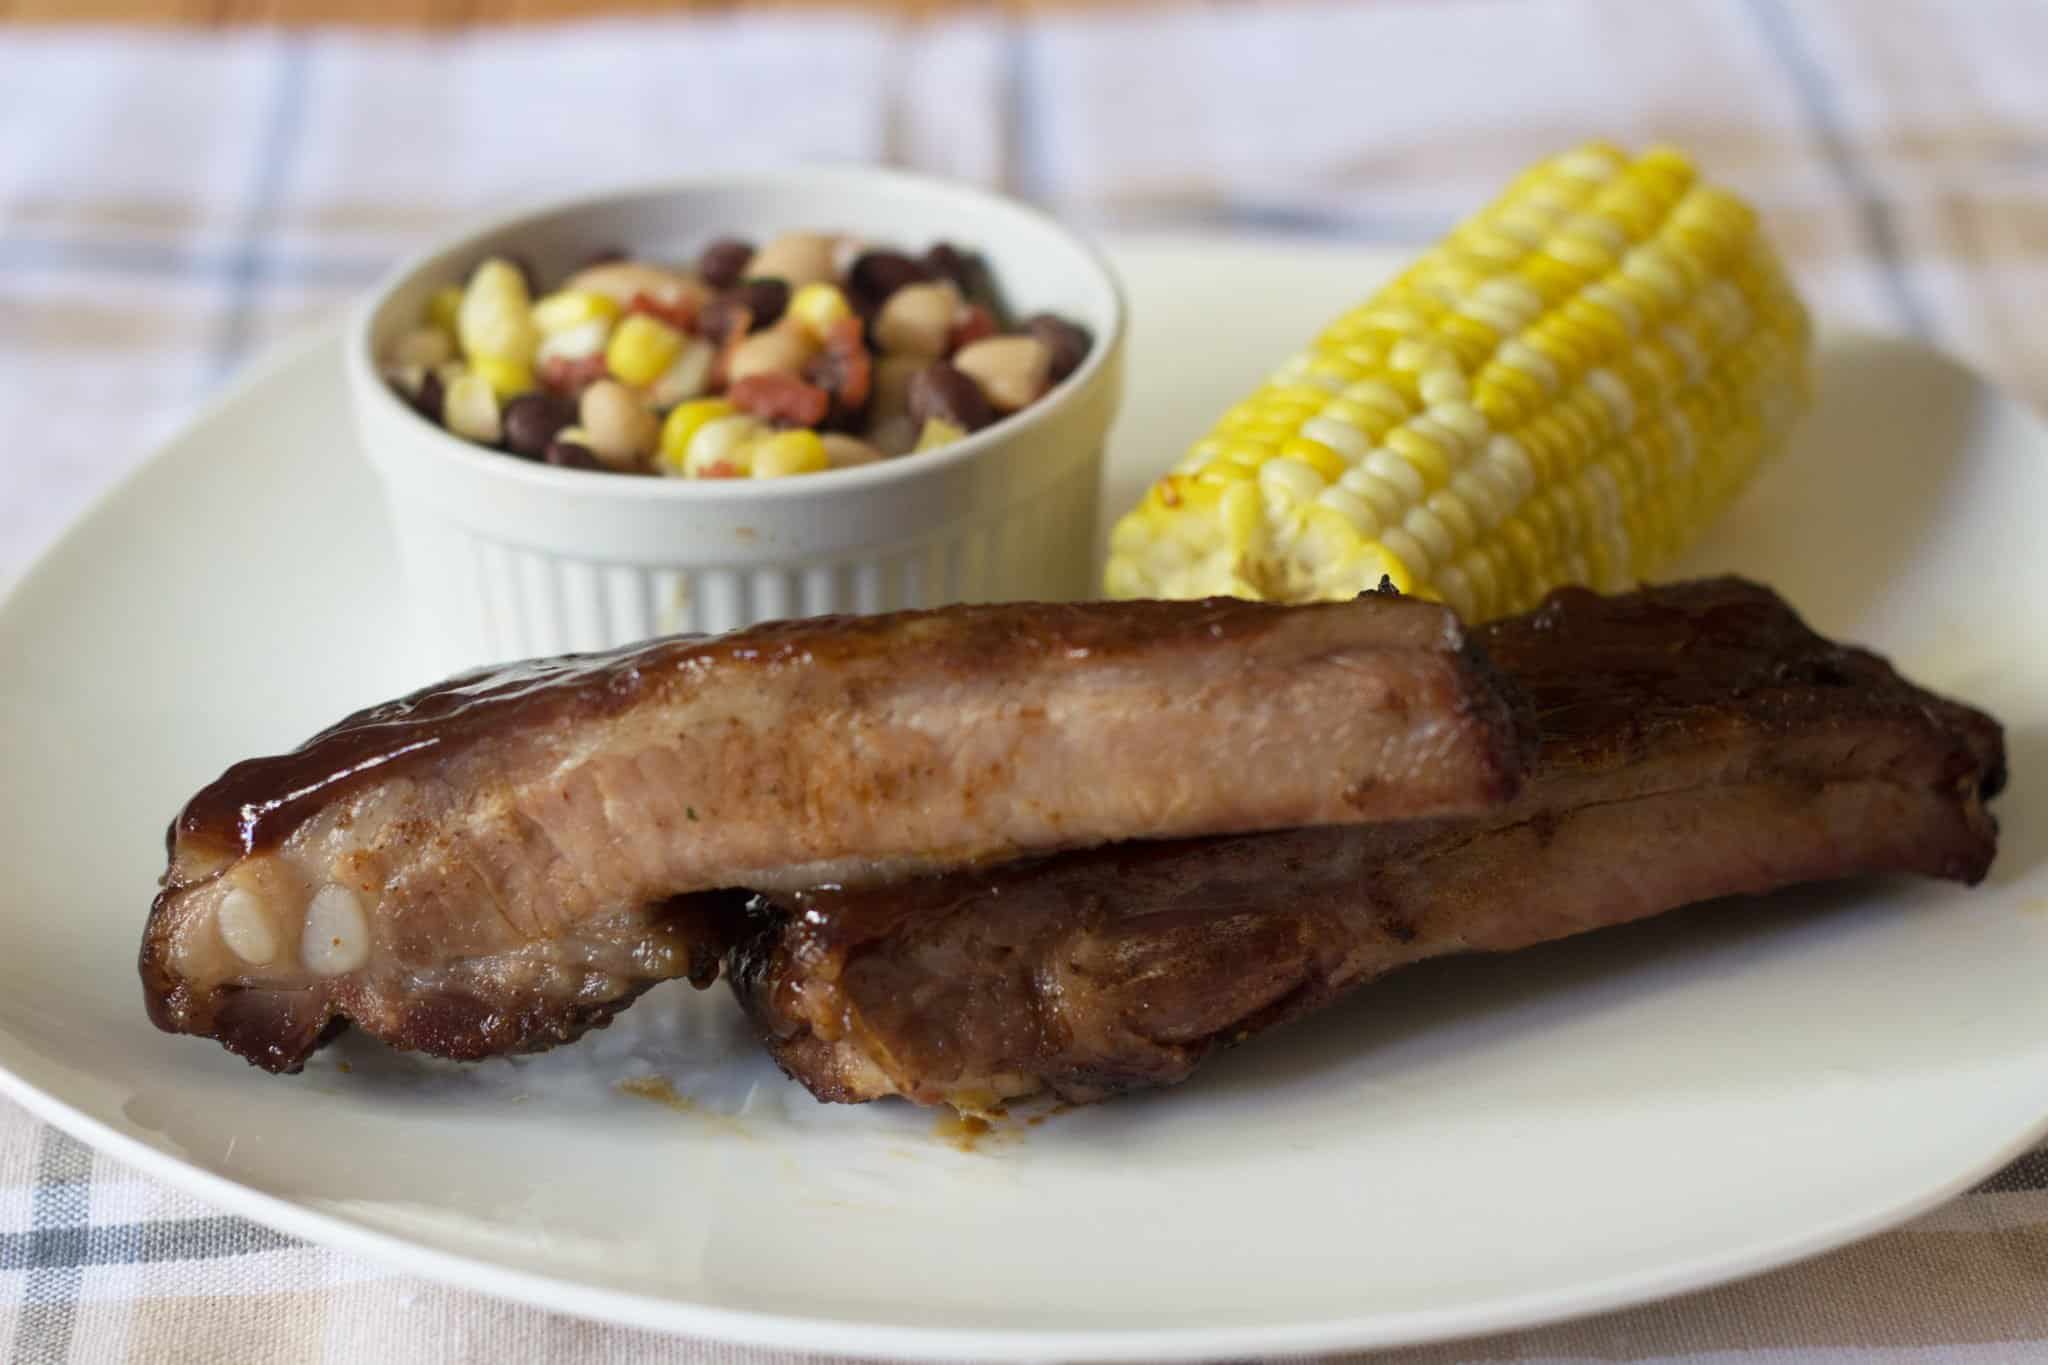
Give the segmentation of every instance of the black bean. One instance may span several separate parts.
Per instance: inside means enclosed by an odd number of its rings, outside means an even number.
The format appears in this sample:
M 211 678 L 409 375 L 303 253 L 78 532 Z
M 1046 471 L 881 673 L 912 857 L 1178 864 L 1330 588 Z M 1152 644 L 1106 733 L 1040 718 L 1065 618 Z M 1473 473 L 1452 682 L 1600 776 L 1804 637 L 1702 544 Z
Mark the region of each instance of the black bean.
M 932 276 L 949 279 L 967 293 L 972 282 L 971 257 L 949 242 L 934 243 L 924 255 L 922 265 Z
M 851 432 L 861 429 L 873 386 L 873 357 L 864 344 L 857 328 L 834 329 L 822 350 L 806 365 L 803 376 L 806 381 L 824 390 L 831 397 L 828 412 L 821 425 L 822 429 Z
M 590 470 L 597 470 L 603 467 L 589 448 L 579 443 L 557 440 L 552 440 L 547 447 L 544 457 L 546 463 L 559 467 Z
M 752 330 L 764 330 L 773 325 L 784 314 L 792 291 L 784 280 L 772 278 L 756 278 L 745 281 L 728 293 L 741 301 L 749 310 Z
M 1047 347 L 1051 358 L 1049 380 L 1056 384 L 1073 372 L 1085 358 L 1092 344 L 1092 339 L 1086 329 L 1053 314 L 1040 313 L 1027 320 L 1023 328 Z
M 444 412 L 445 388 L 438 372 L 430 369 L 425 374 L 418 390 L 407 398 L 410 405 L 426 419 L 438 425 L 442 423 Z
M 975 382 L 963 372 L 944 361 L 935 361 L 912 376 L 908 391 L 908 411 L 920 429 L 929 420 L 938 419 L 973 432 L 995 420 L 994 410 Z
M 715 289 L 725 289 L 739 282 L 747 264 L 754 254 L 754 247 L 746 241 L 734 238 L 721 238 L 707 245 L 701 253 L 698 264 L 698 273 L 707 285 Z
M 855 259 L 848 273 L 849 292 L 856 307 L 865 313 L 875 311 L 897 290 L 909 284 L 928 281 L 933 277 L 931 269 L 903 253 L 889 250 L 871 250 L 863 253 Z
M 997 322 L 999 330 L 1009 330 L 1006 324 L 1008 312 L 996 286 L 996 282 L 984 258 L 978 254 L 962 250 L 950 243 L 938 242 L 925 253 L 923 263 L 937 276 L 952 281 L 967 302 L 983 305 Z
M 695 320 L 695 331 L 714 346 L 723 346 L 745 334 L 751 327 L 751 312 L 741 296 L 736 291 L 714 298 L 700 310 Z
M 522 394 L 509 401 L 503 411 L 504 444 L 512 453 L 531 459 L 545 458 L 559 431 L 573 422 L 576 413 L 564 398 L 542 392 Z

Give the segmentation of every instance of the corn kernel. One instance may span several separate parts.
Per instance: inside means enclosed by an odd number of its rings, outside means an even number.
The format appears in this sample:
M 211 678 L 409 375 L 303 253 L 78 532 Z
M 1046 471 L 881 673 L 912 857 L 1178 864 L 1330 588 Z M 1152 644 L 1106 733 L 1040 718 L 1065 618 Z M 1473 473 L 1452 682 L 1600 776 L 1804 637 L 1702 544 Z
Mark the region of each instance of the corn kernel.
M 1516 570 L 1514 558 L 1498 529 L 1495 535 L 1484 542 L 1482 551 L 1498 593 L 1494 610 L 1505 615 L 1523 608 L 1527 586 Z
M 1527 496 L 1536 487 L 1537 477 L 1526 450 L 1511 436 L 1497 435 L 1489 443 L 1484 457 L 1487 464 L 1506 478 L 1517 501 Z
M 1514 338 L 1503 344 L 1496 360 L 1496 365 L 1526 377 L 1535 383 L 1540 394 L 1546 399 L 1557 392 L 1563 383 L 1555 358 L 1537 349 L 1525 338 Z
M 1341 476 L 1348 466 L 1346 461 L 1328 445 L 1304 435 L 1291 438 L 1282 444 L 1279 453 L 1281 457 L 1298 461 L 1314 470 L 1324 482 L 1332 482 Z
M 1498 490 L 1498 485 L 1486 476 L 1485 461 L 1476 461 L 1456 474 L 1445 490 L 1431 496 L 1430 505 L 1442 513 L 1435 500 L 1446 497 L 1466 509 L 1476 532 L 1464 538 L 1468 542 L 1477 539 L 1477 533 L 1489 531 L 1511 511 L 1511 502 Z
M 1500 542 L 1508 552 L 1515 577 L 1524 584 L 1532 584 L 1538 581 L 1545 561 L 1545 546 L 1520 513 L 1502 524 L 1499 530 Z
M 446 331 L 451 337 L 456 333 L 458 315 L 463 295 L 462 288 L 452 285 L 439 288 L 430 296 L 427 309 L 427 323 Z
M 1419 477 L 1422 491 L 1418 497 L 1442 487 L 1450 479 L 1452 464 L 1443 446 L 1420 431 L 1412 423 L 1388 433 L 1385 443 L 1386 448 L 1398 454 Z
M 806 284 L 794 291 L 787 304 L 787 313 L 821 341 L 833 324 L 853 317 L 853 311 L 844 294 L 831 283 L 815 282 Z
M 1434 492 L 1427 498 L 1425 505 L 1447 530 L 1453 543 L 1459 547 L 1469 545 L 1478 537 L 1479 529 L 1472 513 L 1453 489 L 1457 486 L 1454 478 L 1452 486 Z
M 582 324 L 543 335 L 536 350 L 536 363 L 544 364 L 551 360 L 571 362 L 602 354 L 609 339 L 610 324 L 603 320 L 593 320 Z
M 779 432 L 762 440 L 754 447 L 751 473 L 753 478 L 773 478 L 819 472 L 829 468 L 830 463 L 823 441 L 817 433 L 805 428 Z
M 705 424 L 715 419 L 732 416 L 737 410 L 731 403 L 723 399 L 711 398 L 681 403 L 669 412 L 663 423 L 659 439 L 657 461 L 670 472 L 681 473 L 693 438 Z
M 1535 255 L 1520 263 L 1516 268 L 1516 276 L 1549 304 L 1570 296 L 1582 283 L 1577 271 L 1547 255 Z
M 1594 362 L 1595 357 L 1582 345 L 1583 338 L 1569 332 L 1561 323 L 1560 314 L 1552 313 L 1503 350 L 1504 356 L 1517 347 L 1515 363 L 1526 366 L 1533 363 L 1528 357 L 1539 357 L 1548 364 L 1560 381 L 1550 389 L 1553 394 L 1561 390 L 1565 376 L 1573 376 Z
M 1315 500 L 1319 505 L 1330 508 L 1346 519 L 1356 533 L 1363 537 L 1369 538 L 1376 535 L 1380 528 L 1380 520 L 1372 506 L 1361 496 L 1338 486 L 1323 488 Z
M 610 322 L 617 318 L 621 310 L 617 301 L 607 295 L 586 289 L 563 289 L 542 298 L 532 306 L 533 321 L 545 335 L 592 322 Z
M 1381 448 L 1371 452 L 1361 467 L 1365 472 L 1375 476 L 1393 486 L 1400 494 L 1405 505 L 1420 501 L 1429 491 L 1422 474 L 1409 463 L 1389 449 Z
M 1449 528 L 1425 506 L 1417 506 L 1410 509 L 1401 526 L 1419 545 L 1425 549 L 1432 564 L 1439 566 L 1449 563 L 1457 548 Z
M 931 418 L 926 421 L 913 448 L 915 452 L 924 452 L 963 439 L 967 434 L 964 428 L 938 418 Z
M 1314 469 L 1302 462 L 1282 456 L 1269 460 L 1259 470 L 1258 481 L 1263 491 L 1288 501 L 1305 502 L 1312 500 L 1325 487 L 1326 480 Z
M 1327 409 L 1325 414 L 1319 414 L 1304 421 L 1301 427 L 1301 437 L 1334 453 L 1342 463 L 1355 463 L 1371 450 L 1371 442 L 1363 432 L 1356 427 L 1327 415 Z M 1328 477 L 1334 478 L 1341 474 L 1341 469 Z
M 691 477 L 744 477 L 750 473 L 752 452 L 768 428 L 754 418 L 743 413 L 715 417 L 701 425 L 690 439 L 684 461 L 684 473 Z
M 484 355 L 472 359 L 471 371 L 484 380 L 501 401 L 532 390 L 536 386 L 532 364 L 515 358 Z
M 1291 383 L 1263 392 L 1258 401 L 1261 406 L 1277 411 L 1290 413 L 1299 410 L 1314 411 L 1328 401 L 1329 393 L 1315 386 L 1304 383 Z
M 1557 514 L 1547 498 L 1540 493 L 1525 501 L 1516 517 L 1533 533 L 1546 561 L 1562 544 L 1562 530 Z
M 1431 406 L 1448 403 L 1468 401 L 1470 394 L 1470 386 L 1465 374 L 1454 365 L 1423 373 L 1418 389 L 1425 404 Z
M 1382 531 L 1379 542 L 1388 555 L 1400 563 L 1411 577 L 1427 577 L 1434 567 L 1429 561 L 1426 549 L 1401 527 L 1390 527 Z
M 1256 475 L 1256 467 L 1238 462 L 1224 459 L 1213 461 L 1202 466 L 1195 474 L 1198 481 L 1219 486 L 1251 479 Z
M 681 351 L 685 338 L 677 329 L 647 314 L 633 313 L 624 318 L 614 330 L 605 350 L 607 370 L 622 382 L 635 387 L 649 386 L 663 374 Z
M 456 334 L 466 356 L 473 361 L 481 356 L 531 362 L 540 336 L 531 319 L 530 299 L 522 272 L 508 261 L 493 257 L 477 267 L 463 292 L 456 316 Z
M 1491 362 L 1474 385 L 1473 406 L 1494 429 L 1511 429 L 1520 425 L 1541 406 L 1542 395 L 1534 380 L 1517 370 Z
M 1442 325 L 1439 333 L 1455 355 L 1461 368 L 1468 373 L 1477 372 L 1500 342 L 1498 330 L 1486 322 L 1463 313 L 1448 318 Z
M 1521 428 L 1514 437 L 1534 473 L 1532 487 L 1540 487 L 1566 473 L 1575 454 L 1572 438 L 1556 408 L 1552 408 Z

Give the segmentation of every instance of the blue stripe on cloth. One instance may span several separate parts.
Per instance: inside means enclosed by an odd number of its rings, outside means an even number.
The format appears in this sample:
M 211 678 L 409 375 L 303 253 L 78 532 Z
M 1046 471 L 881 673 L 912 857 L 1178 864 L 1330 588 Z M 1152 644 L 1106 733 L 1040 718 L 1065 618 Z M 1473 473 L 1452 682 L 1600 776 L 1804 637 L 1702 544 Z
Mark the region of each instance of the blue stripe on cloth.
M 1771 53 L 1792 84 L 1808 122 L 1841 188 L 1855 208 L 1866 246 L 1877 263 L 1890 302 L 1901 323 L 1916 337 L 1931 338 L 1937 331 L 1932 312 L 1916 292 L 1906 270 L 1901 235 L 1890 205 L 1853 147 L 1831 81 L 1780 0 L 1745 0 L 1745 7 Z
M 1389 246 L 1418 247 L 1434 244 L 1450 232 L 1457 221 L 1433 215 L 1404 215 L 1317 208 L 1303 205 L 1231 199 L 1217 206 L 1211 216 L 1216 225 L 1242 231 L 1315 237 L 1338 241 L 1347 240 Z
M 264 240 L 274 226 L 290 172 L 294 152 L 303 132 L 313 54 L 305 34 L 287 33 L 279 36 L 272 87 L 255 151 L 252 176 L 228 268 L 227 291 L 219 332 L 212 349 L 213 378 L 225 373 L 246 351 L 258 292 L 268 278 L 263 271 L 269 259 Z
M 38 1272 L 46 1274 L 96 1265 L 135 1264 L 215 1259 L 272 1252 L 301 1245 L 295 1239 L 232 1216 L 218 1215 L 156 1221 L 38 1228 L 26 1233 L 0 1234 L 0 1271 L 28 1270 L 32 1285 Z
M 68 1359 L 75 1329 L 77 1300 L 83 1279 L 79 1264 L 44 1264 L 32 1256 L 27 1266 L 22 1303 L 10 1358 L 18 1365 L 59 1365 Z M 88 1149 L 55 1128 L 41 1129 L 31 1209 L 31 1226 L 27 1236 L 32 1246 L 82 1230 L 89 1212 L 90 1153 Z
M 1058 182 L 1041 116 L 1042 57 L 1039 36 L 1033 25 L 1014 19 L 1010 22 L 1005 49 L 1003 111 L 1007 134 L 1004 149 L 1004 183 L 1009 192 L 1024 199 L 1042 202 Z

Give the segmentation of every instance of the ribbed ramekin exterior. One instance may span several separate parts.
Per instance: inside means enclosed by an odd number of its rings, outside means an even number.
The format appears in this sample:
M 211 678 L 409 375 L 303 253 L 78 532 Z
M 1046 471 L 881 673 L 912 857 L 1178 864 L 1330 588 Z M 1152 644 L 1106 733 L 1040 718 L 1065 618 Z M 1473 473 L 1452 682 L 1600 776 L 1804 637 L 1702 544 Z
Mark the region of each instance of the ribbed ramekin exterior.
M 425 662 L 442 673 L 517 658 L 607 649 L 674 633 L 716 633 L 767 620 L 845 613 L 868 613 L 988 600 L 1065 600 L 1093 595 L 1092 546 L 1097 515 L 1100 454 L 1016 503 L 929 528 L 911 539 L 824 559 L 770 563 L 652 565 L 584 557 L 538 548 L 449 520 L 437 507 L 392 490 L 389 500 Z

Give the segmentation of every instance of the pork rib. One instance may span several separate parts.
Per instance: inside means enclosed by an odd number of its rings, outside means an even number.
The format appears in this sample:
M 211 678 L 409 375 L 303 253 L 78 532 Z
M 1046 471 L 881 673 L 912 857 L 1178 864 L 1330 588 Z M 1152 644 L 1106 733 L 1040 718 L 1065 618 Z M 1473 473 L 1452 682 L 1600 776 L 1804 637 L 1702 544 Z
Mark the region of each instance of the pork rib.
M 170 829 L 170 865 L 146 927 L 140 963 L 150 1015 L 163 1029 L 211 1036 L 267 1070 L 292 1071 L 346 1019 L 397 1046 L 466 1058 L 549 1045 L 603 1021 L 652 982 L 680 975 L 708 984 L 736 918 L 695 892 L 866 881 L 1143 836 L 1182 836 L 1489 809 L 1514 795 L 1522 759 L 1510 714 L 1481 660 L 1444 608 L 1391 594 L 1295 609 L 1237 602 L 997 606 L 791 623 L 465 676 L 346 719 L 290 754 L 239 763 L 193 799 Z
M 730 978 L 782 1067 L 824 1100 L 860 1101 L 893 1094 L 970 1108 L 1047 1088 L 1076 1102 L 1183 1079 L 1211 1050 L 1317 1007 L 1393 968 L 1442 953 L 1509 950 L 1647 916 L 1701 899 L 1863 874 L 1908 873 L 1976 882 L 1995 854 L 1996 826 L 1983 804 L 2005 778 L 2001 729 L 1987 716 L 1912 687 L 1875 655 L 1823 641 L 1765 588 L 1718 579 L 1604 599 L 1580 590 L 1556 594 L 1538 611 L 1477 632 L 1499 670 L 1520 693 L 1539 749 L 1521 798 L 1486 816 L 1113 847 L 888 886 L 764 896 L 765 927 L 732 955 Z

